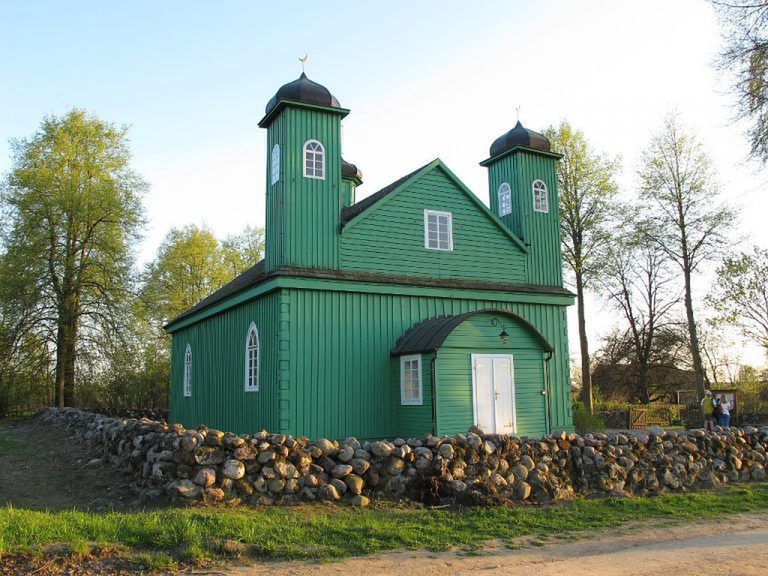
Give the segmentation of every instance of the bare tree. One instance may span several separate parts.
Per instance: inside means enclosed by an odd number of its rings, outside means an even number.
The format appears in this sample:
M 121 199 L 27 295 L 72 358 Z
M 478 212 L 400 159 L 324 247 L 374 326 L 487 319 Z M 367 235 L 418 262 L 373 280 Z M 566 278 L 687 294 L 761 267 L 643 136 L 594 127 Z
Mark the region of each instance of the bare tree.
M 719 185 L 710 161 L 698 139 L 682 127 L 677 115 L 671 113 L 665 120 L 660 131 L 653 136 L 642 157 L 642 163 L 639 173 L 641 198 L 648 203 L 651 225 L 645 239 L 653 243 L 677 264 L 682 274 L 684 304 L 697 390 L 703 397 L 705 388 L 705 372 L 702 360 L 693 301 L 693 277 L 703 263 L 713 260 L 723 252 L 727 235 L 735 220 L 735 213 L 718 200 Z
M 628 220 L 622 228 L 622 232 L 616 234 L 607 252 L 606 264 L 601 284 L 604 293 L 616 308 L 621 311 L 625 321 L 625 340 L 629 345 L 630 362 L 637 373 L 637 383 L 642 403 L 651 402 L 651 387 L 649 379 L 651 371 L 659 357 L 659 345 L 664 336 L 675 331 L 670 329 L 675 323 L 668 319 L 670 312 L 679 301 L 679 291 L 673 288 L 673 277 L 668 254 L 657 243 L 647 242 L 649 223 L 635 223 Z M 637 208 L 627 209 L 627 216 L 637 214 Z

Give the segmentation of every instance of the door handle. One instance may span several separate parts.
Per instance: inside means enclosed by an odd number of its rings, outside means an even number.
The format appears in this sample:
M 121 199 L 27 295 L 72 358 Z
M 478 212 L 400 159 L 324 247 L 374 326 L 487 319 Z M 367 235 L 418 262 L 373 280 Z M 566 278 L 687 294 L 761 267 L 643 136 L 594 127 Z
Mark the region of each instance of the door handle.
M 495 400 L 498 400 L 500 396 L 500 392 L 498 391 L 494 391 L 494 394 Z

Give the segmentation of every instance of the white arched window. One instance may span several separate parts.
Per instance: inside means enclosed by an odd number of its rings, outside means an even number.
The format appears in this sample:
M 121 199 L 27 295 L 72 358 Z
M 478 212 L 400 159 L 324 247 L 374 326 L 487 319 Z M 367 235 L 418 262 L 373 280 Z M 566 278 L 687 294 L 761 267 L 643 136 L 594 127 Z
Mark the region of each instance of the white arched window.
M 279 181 L 280 173 L 279 175 L 280 167 L 280 149 L 279 144 L 275 144 L 272 149 L 271 156 L 271 184 L 273 185 Z
M 192 392 L 191 383 L 192 353 L 190 344 L 187 345 L 184 357 L 183 384 L 183 395 L 186 397 L 190 397 Z
M 304 145 L 304 177 L 316 179 L 325 179 L 325 157 L 323 144 L 316 140 L 309 140 Z
M 499 187 L 498 194 L 498 206 L 499 216 L 504 216 L 510 214 L 512 206 L 511 195 L 511 189 L 509 183 L 505 182 Z
M 257 326 L 252 322 L 247 333 L 245 353 L 245 379 L 244 387 L 245 391 L 259 391 L 259 340 Z
M 538 212 L 547 213 L 549 212 L 548 197 L 548 192 L 546 184 L 542 180 L 538 179 L 532 183 L 533 199 L 533 203 L 534 211 Z

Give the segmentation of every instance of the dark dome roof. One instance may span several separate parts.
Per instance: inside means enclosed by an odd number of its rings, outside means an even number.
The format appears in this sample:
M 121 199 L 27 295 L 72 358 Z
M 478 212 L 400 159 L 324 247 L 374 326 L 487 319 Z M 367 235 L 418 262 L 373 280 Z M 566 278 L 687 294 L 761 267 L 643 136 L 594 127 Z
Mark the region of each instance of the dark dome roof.
M 550 152 L 551 148 L 549 140 L 543 135 L 531 130 L 527 129 L 518 121 L 513 129 L 496 139 L 491 146 L 490 151 L 490 156 L 494 157 L 519 146 L 525 147 L 546 152 Z
M 348 162 L 341 157 L 341 171 L 342 177 L 353 178 L 362 181 L 363 176 L 361 170 L 354 164 Z
M 328 89 L 317 83 L 312 81 L 302 72 L 301 76 L 296 80 L 282 86 L 267 104 L 265 113 L 268 115 L 278 104 L 281 100 L 288 100 L 329 107 L 341 108 L 337 99 L 332 95 Z

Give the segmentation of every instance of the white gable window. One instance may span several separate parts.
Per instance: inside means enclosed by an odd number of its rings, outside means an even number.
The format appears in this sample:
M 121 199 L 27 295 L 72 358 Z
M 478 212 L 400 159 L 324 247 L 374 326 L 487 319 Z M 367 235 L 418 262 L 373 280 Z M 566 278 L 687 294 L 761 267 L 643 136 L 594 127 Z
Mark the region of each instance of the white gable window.
M 509 183 L 505 182 L 499 187 L 498 194 L 498 204 L 499 216 L 504 216 L 510 214 L 512 209 L 511 190 Z
M 271 184 L 273 185 L 279 181 L 280 173 L 280 149 L 279 144 L 275 144 L 272 149 L 271 156 Z
M 316 140 L 309 140 L 304 145 L 304 177 L 316 179 L 325 179 L 325 157 L 323 144 Z
M 192 353 L 190 344 L 187 344 L 184 359 L 183 382 L 183 395 L 186 397 L 190 397 L 192 392 L 191 383 L 192 354 Z
M 410 355 L 408 356 L 401 356 L 400 361 L 401 387 L 401 405 L 423 405 L 422 392 L 421 355 Z
M 244 388 L 246 392 L 259 390 L 259 340 L 257 326 L 252 322 L 247 333 L 245 353 L 245 383 Z
M 538 212 L 549 213 L 548 192 L 546 184 L 541 180 L 537 178 L 532 185 L 534 211 Z
M 424 228 L 425 248 L 429 249 L 449 251 L 453 251 L 452 224 L 452 214 L 449 212 L 444 212 L 424 210 Z

